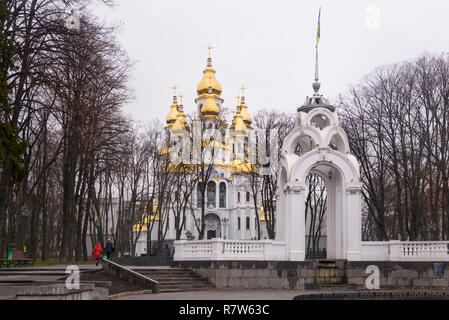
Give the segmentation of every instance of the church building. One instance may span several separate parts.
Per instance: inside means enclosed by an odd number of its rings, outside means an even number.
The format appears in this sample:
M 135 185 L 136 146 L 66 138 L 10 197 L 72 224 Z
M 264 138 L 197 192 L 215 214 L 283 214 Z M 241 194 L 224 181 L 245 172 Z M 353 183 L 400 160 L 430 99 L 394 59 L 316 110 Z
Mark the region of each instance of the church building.
M 258 236 L 256 216 L 250 181 L 251 171 L 256 169 L 248 162 L 248 158 L 246 155 L 241 161 L 235 157 L 229 162 L 214 159 L 209 180 L 206 187 L 206 209 L 204 220 L 206 227 L 203 239 L 218 238 L 240 240 L 256 240 Z M 224 100 L 221 96 L 222 92 L 222 87 L 216 77 L 216 72 L 212 65 L 212 59 L 209 52 L 206 66 L 203 72 L 203 77 L 197 87 L 197 96 L 195 100 L 197 118 L 201 123 L 204 129 L 217 129 L 224 132 L 227 128 L 232 136 L 245 136 L 251 127 L 252 119 L 248 111 L 243 90 L 233 113 L 232 123 L 229 127 L 222 112 Z M 178 103 L 178 98 L 175 93 L 172 104 L 166 118 L 166 125 L 167 134 L 191 130 L 191 124 L 187 123 L 182 100 Z M 192 195 L 193 208 L 186 213 L 186 223 L 180 239 L 193 239 L 198 240 L 198 231 L 195 225 L 195 219 L 201 219 L 201 194 L 197 185 Z M 134 225 L 135 231 L 140 229 L 141 233 L 136 248 L 136 254 L 147 254 L 147 231 L 145 226 Z M 258 210 L 261 239 L 268 239 L 262 203 L 258 195 Z M 176 232 L 174 224 L 174 217 L 169 217 L 169 222 L 164 248 L 171 245 L 176 238 Z M 157 227 L 154 227 L 151 233 L 152 240 L 157 240 Z M 167 146 L 160 152 L 171 152 L 172 148 Z M 245 142 L 244 155 L 249 153 L 248 147 Z M 222 148 L 229 148 L 223 143 Z

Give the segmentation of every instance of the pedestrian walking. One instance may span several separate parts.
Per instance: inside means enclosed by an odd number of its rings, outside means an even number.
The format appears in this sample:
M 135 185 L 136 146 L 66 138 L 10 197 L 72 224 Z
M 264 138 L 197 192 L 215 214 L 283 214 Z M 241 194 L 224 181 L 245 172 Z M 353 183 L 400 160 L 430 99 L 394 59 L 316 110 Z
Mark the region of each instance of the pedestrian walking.
M 105 247 L 105 251 L 107 256 L 107 259 L 110 260 L 112 259 L 112 255 L 115 250 L 114 246 L 113 245 L 111 240 L 109 239 L 108 239 Z
M 96 260 L 96 266 L 98 266 L 99 261 L 102 257 L 103 251 L 100 245 L 100 243 L 97 243 L 95 247 L 94 247 L 92 252 L 91 255 L 93 255 Z

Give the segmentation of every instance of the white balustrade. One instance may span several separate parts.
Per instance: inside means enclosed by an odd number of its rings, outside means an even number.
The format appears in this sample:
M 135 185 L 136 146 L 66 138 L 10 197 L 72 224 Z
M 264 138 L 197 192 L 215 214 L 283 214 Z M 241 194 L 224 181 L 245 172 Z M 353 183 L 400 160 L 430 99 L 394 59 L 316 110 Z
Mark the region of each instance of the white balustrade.
M 255 260 L 259 261 L 263 260 L 267 261 L 282 260 L 286 260 L 287 254 L 287 243 L 270 240 L 226 240 L 218 238 L 217 239 L 193 241 L 180 240 L 175 242 L 175 250 L 174 261 L 201 260 Z
M 375 242 L 363 241 L 361 247 L 361 256 L 363 261 L 449 261 L 449 253 L 448 249 L 449 241 L 405 241 L 391 240 L 393 241 Z
M 449 241 L 400 241 L 400 254 L 401 260 L 449 260 L 448 247 Z
M 193 241 L 181 240 L 175 242 L 175 248 L 174 261 L 180 261 L 209 260 L 213 261 L 240 260 L 267 261 L 288 261 L 287 242 L 268 240 L 226 240 L 218 238 L 217 239 Z M 361 245 L 361 261 L 449 261 L 448 247 L 449 241 L 403 241 L 394 240 L 382 242 L 373 242 L 363 241 Z

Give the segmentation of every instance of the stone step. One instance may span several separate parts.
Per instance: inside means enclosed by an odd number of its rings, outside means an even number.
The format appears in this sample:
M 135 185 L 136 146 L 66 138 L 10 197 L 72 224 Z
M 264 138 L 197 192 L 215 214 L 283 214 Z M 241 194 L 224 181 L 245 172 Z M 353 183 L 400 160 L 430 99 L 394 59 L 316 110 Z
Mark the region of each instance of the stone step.
M 198 274 L 189 269 L 175 268 L 129 268 L 132 270 L 154 280 L 158 281 L 159 285 L 159 292 L 195 291 L 198 290 L 209 290 L 215 288 L 210 282 L 203 278 Z
M 188 275 L 191 276 L 200 276 L 194 273 L 161 273 L 143 272 L 135 272 L 145 275 L 159 277 L 180 277 Z
M 203 278 L 193 278 L 189 277 L 171 278 L 160 278 L 152 277 L 154 278 L 148 277 L 151 279 L 155 280 L 159 282 L 175 282 L 192 281 L 203 281 Z
M 305 290 L 310 290 L 329 291 L 339 291 L 354 290 L 358 289 L 356 285 L 341 284 L 317 284 L 313 283 L 315 284 L 305 284 Z
M 186 272 L 193 272 L 189 269 L 175 268 L 171 269 L 167 268 L 132 268 L 132 267 L 128 269 L 130 269 L 136 272 L 146 272 L 163 273 L 167 273 Z
M 212 290 L 215 288 L 211 286 L 210 287 L 206 287 L 190 288 L 184 288 L 166 289 L 163 288 L 158 292 L 163 293 L 178 292 L 195 291 L 203 291 Z
M 198 274 L 192 271 L 178 272 L 158 272 L 146 271 L 134 270 L 134 271 L 142 274 L 146 274 L 163 275 L 178 275 L 191 274 Z
M 175 282 L 173 283 L 159 283 L 159 287 L 162 288 L 187 288 L 208 287 L 212 286 L 210 283 L 206 282 Z

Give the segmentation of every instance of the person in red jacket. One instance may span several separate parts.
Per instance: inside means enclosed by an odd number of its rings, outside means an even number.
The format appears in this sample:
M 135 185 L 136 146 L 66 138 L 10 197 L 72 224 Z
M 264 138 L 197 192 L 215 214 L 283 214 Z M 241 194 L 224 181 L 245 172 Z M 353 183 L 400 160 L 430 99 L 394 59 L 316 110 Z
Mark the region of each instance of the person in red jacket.
M 92 252 L 91 255 L 93 255 L 96 260 L 96 266 L 98 266 L 99 261 L 102 257 L 103 251 L 100 245 L 100 243 L 97 243 L 95 247 L 94 247 Z

